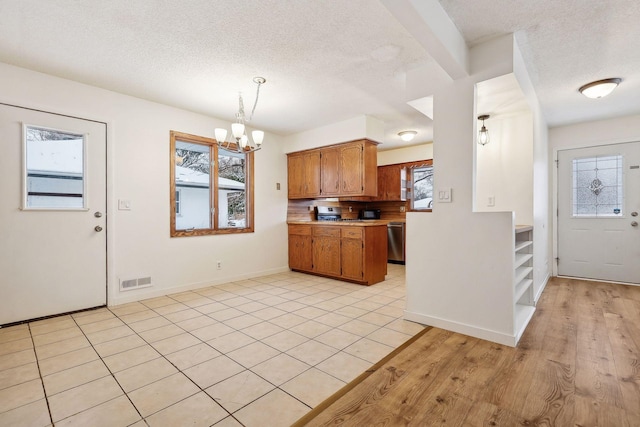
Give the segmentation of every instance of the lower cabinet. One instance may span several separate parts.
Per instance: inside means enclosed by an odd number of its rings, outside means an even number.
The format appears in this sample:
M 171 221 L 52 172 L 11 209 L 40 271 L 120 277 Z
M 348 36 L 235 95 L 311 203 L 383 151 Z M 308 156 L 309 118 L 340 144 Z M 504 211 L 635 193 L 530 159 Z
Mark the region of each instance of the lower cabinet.
M 384 224 L 373 226 L 334 226 L 289 224 L 289 267 L 294 270 L 340 279 L 347 281 L 370 285 L 384 280 L 387 270 L 387 228 Z
M 312 227 L 312 270 L 318 273 L 333 276 L 341 276 L 341 264 L 340 249 L 341 245 L 340 236 L 340 227 Z
M 288 249 L 289 255 L 289 265 L 291 269 L 298 270 L 308 271 L 312 269 L 313 262 L 312 253 L 312 246 L 311 227 L 302 225 L 289 225 L 289 232 Z

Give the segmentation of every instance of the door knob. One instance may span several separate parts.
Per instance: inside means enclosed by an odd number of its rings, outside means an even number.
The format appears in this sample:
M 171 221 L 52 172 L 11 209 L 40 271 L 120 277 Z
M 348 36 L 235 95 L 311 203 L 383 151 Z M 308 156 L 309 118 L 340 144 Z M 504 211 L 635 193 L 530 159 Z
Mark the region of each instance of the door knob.
M 638 212 L 634 211 L 635 212 L 631 212 L 631 216 L 635 217 L 638 216 Z
M 100 226 L 95 226 L 94 229 L 96 232 L 100 232 L 104 229 Z
M 102 213 L 100 212 L 95 212 L 94 215 L 97 219 L 98 218 L 102 217 Z
M 632 221 L 631 224 L 631 226 L 636 227 L 638 226 L 638 222 L 636 221 Z

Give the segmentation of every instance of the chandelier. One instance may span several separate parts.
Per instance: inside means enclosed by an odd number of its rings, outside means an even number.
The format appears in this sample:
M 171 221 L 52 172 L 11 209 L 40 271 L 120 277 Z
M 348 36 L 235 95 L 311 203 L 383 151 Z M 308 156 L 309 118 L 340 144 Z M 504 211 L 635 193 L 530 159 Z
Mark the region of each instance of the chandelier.
M 257 84 L 256 97 L 249 119 L 245 115 L 242 93 L 239 93 L 239 109 L 236 115 L 236 122 L 231 125 L 232 138 L 236 141 L 226 141 L 227 133 L 227 129 L 219 128 L 215 128 L 215 138 L 220 148 L 229 151 L 236 151 L 242 153 L 251 152 L 260 150 L 264 137 L 264 132 L 260 130 L 256 130 L 252 131 L 252 136 L 253 142 L 249 140 L 245 130 L 245 122 L 251 121 L 256 108 L 259 96 L 260 86 L 266 82 L 266 79 L 262 77 L 254 77 L 253 82 Z

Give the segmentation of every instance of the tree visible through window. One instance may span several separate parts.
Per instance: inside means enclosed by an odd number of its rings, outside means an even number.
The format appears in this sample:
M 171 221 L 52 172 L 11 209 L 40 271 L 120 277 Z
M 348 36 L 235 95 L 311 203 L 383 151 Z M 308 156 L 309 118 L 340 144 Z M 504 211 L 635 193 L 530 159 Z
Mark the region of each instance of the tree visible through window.
M 414 167 L 411 171 L 411 185 L 412 191 L 411 206 L 412 210 L 419 210 L 432 209 L 433 201 L 433 167 L 431 166 Z
M 172 202 L 171 236 L 184 236 L 253 231 L 252 188 L 252 153 L 241 153 L 220 149 L 213 139 L 175 132 L 171 132 L 171 152 L 172 158 L 171 181 Z

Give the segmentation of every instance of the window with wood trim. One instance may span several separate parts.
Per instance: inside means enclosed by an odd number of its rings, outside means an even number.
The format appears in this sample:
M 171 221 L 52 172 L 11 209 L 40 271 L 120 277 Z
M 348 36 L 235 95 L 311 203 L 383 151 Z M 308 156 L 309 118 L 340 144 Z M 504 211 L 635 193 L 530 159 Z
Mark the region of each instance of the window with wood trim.
M 171 165 L 170 174 L 171 216 L 170 223 L 171 237 L 179 237 L 253 232 L 254 217 L 253 212 L 253 153 L 242 153 L 221 149 L 214 139 L 172 131 L 170 135 L 170 147 Z

